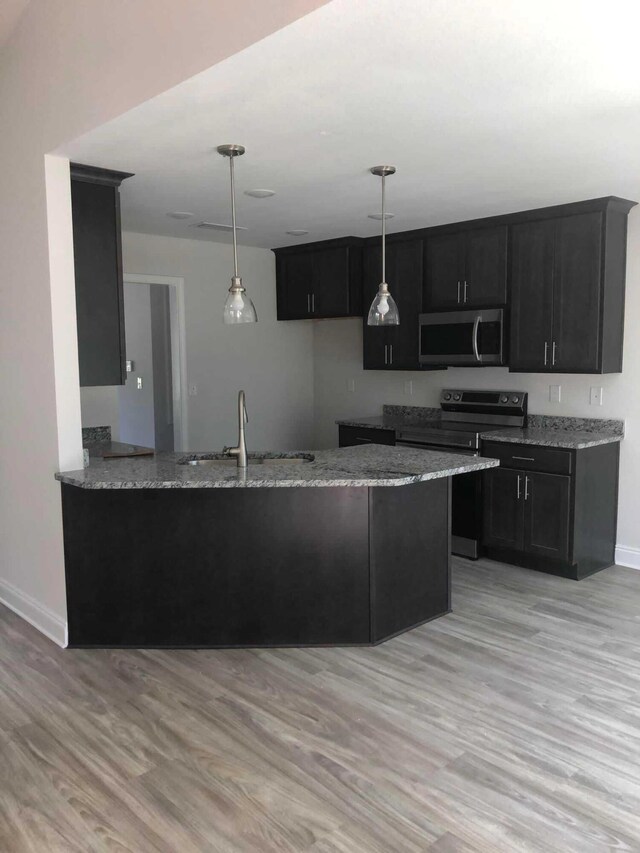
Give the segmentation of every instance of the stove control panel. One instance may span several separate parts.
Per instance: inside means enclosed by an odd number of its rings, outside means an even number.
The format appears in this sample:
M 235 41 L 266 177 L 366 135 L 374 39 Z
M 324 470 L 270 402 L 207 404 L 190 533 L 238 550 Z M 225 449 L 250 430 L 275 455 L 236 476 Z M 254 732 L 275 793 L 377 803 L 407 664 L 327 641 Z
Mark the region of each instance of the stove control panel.
M 501 409 L 518 410 L 526 414 L 527 393 L 520 391 L 488 391 L 473 389 L 443 389 L 440 398 L 441 407 L 448 410 L 460 410 L 481 412 L 488 409 Z

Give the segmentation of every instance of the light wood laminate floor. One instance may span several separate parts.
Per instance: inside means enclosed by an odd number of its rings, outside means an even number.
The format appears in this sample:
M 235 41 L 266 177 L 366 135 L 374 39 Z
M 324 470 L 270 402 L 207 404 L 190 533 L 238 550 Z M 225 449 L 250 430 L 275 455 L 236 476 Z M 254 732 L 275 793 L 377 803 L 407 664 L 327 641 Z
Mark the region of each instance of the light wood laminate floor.
M 470 853 L 474 851 L 535 851 L 554 852 L 640 851 L 640 572 L 617 567 L 578 583 L 494 563 L 454 561 L 454 613 L 375 648 L 244 651 L 62 651 L 11 612 L 0 607 L 0 849 L 5 853 L 71 851 L 224 851 L 307 851 L 311 853 Z

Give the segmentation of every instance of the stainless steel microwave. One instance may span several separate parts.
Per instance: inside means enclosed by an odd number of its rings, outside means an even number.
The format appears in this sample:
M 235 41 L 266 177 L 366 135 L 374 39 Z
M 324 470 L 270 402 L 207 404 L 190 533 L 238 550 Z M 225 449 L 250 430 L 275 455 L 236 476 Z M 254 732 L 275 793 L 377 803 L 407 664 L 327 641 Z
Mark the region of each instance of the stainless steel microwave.
M 504 329 L 504 313 L 502 309 L 481 310 L 474 311 L 436 312 L 419 315 L 419 363 L 425 365 L 477 366 L 503 365 Z

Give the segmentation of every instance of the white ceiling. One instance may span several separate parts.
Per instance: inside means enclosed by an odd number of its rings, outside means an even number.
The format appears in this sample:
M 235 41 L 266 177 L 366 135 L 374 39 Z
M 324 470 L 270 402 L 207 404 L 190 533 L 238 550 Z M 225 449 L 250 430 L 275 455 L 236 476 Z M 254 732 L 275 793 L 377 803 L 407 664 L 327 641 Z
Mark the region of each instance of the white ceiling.
M 249 229 L 239 235 L 241 244 L 273 247 L 297 242 L 284 232 L 301 227 L 310 231 L 300 242 L 351 234 L 364 236 L 377 233 L 380 225 L 366 217 L 379 209 L 379 181 L 368 173 L 369 166 L 392 162 L 399 170 L 388 182 L 389 231 L 400 230 L 606 195 L 640 199 L 640 9 L 636 0 L 442 0 L 334 0 L 326 6 L 229 59 L 66 146 L 62 151 L 76 161 L 137 173 L 122 188 L 123 226 L 128 230 L 225 242 L 225 234 L 199 231 L 189 223 L 204 220 L 229 223 L 228 162 L 212 152 L 217 143 L 238 142 L 245 145 L 248 153 L 237 162 L 238 222 Z M 242 191 L 257 187 L 276 190 L 274 198 L 247 198 Z M 194 212 L 194 220 L 174 220 L 166 214 L 176 210 Z

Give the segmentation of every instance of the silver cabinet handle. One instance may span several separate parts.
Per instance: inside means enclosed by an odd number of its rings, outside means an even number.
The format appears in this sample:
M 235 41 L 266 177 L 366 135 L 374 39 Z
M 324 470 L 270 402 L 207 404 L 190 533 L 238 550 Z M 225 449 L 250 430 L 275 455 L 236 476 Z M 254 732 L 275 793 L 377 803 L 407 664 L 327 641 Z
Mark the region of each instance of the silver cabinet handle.
M 310 315 L 311 312 L 311 308 L 310 295 L 308 292 L 307 297 L 307 310 Z
M 478 348 L 478 337 L 479 325 L 481 321 L 481 315 L 477 315 L 474 321 L 472 333 L 472 342 L 473 350 L 476 361 L 480 362 L 481 360 Z
M 520 498 L 521 490 L 521 475 L 517 475 L 517 500 L 521 499 Z
M 547 364 L 548 358 L 548 343 L 549 342 L 545 341 L 544 348 L 544 366 L 548 365 Z
M 466 305 L 467 299 L 467 291 L 468 285 L 466 279 L 464 282 L 463 301 Z
M 362 443 L 373 443 L 373 440 L 371 439 L 358 436 L 355 440 Z
M 311 309 L 312 313 L 315 313 L 315 293 L 312 293 L 311 296 Z
M 529 497 L 529 477 L 525 475 L 525 490 L 524 497 L 525 501 L 527 501 Z
M 393 346 L 391 343 L 389 346 L 390 355 L 389 362 L 390 365 L 393 365 Z
M 386 366 L 388 363 L 388 345 L 385 345 L 385 349 L 384 362 Z
M 552 366 L 555 366 L 556 360 L 556 343 L 557 342 L 553 341 L 552 348 Z
M 535 462 L 535 458 L 531 457 L 515 456 L 515 455 L 511 457 L 513 460 L 517 460 Z
M 459 305 L 460 301 L 460 295 L 461 283 L 458 279 L 457 286 L 457 302 Z

